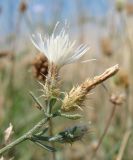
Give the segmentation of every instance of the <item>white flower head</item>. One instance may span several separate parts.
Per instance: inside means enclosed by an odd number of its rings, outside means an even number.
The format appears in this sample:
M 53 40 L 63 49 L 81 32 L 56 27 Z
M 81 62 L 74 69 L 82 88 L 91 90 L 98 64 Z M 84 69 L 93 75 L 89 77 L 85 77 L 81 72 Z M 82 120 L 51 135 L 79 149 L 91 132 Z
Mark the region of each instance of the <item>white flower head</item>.
M 56 65 L 60 67 L 66 64 L 68 64 L 72 63 L 76 61 L 84 55 L 89 49 L 90 48 L 86 45 L 83 45 L 83 44 L 76 48 L 75 47 L 75 41 L 71 42 L 69 36 L 70 35 L 66 32 L 65 28 L 62 28 L 58 35 L 54 33 L 59 23 L 57 23 L 53 32 L 51 36 L 45 37 L 41 37 L 43 36 L 39 33 L 35 35 L 32 35 L 32 42 L 39 51 L 45 54 L 45 55 L 48 59 L 50 63 L 54 63 Z

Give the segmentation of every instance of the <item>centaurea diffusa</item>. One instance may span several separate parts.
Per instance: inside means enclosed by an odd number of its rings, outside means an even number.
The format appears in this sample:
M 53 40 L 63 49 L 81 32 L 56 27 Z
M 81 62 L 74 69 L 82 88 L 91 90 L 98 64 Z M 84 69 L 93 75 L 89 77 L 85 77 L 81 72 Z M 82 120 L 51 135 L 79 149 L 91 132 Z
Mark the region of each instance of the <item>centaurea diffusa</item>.
M 36 46 L 38 50 L 45 54 L 48 60 L 49 67 L 48 68 L 48 75 L 45 75 L 46 79 L 45 83 L 40 83 L 42 88 L 41 89 L 42 93 L 41 97 L 43 97 L 43 103 L 39 102 L 41 101 L 31 93 L 31 95 L 36 104 L 40 107 L 40 111 L 44 112 L 41 120 L 32 128 L 19 138 L 13 142 L 9 144 L 0 150 L 0 155 L 9 150 L 16 145 L 24 141 L 29 140 L 47 150 L 53 152 L 57 150 L 55 144 L 52 143 L 57 141 L 57 137 L 59 142 L 65 143 L 68 142 L 74 142 L 81 139 L 87 131 L 86 127 L 79 126 L 73 127 L 71 129 L 59 132 L 56 136 L 53 132 L 53 127 L 52 122 L 54 118 L 58 118 L 62 117 L 67 118 L 73 120 L 77 120 L 83 116 L 79 114 L 72 114 L 72 115 L 61 112 L 64 111 L 71 111 L 77 107 L 81 107 L 88 93 L 92 89 L 97 85 L 101 83 L 115 74 L 119 70 L 118 64 L 108 69 L 101 75 L 93 78 L 92 80 L 88 79 L 83 83 L 77 87 L 74 88 L 68 93 L 63 98 L 61 94 L 62 92 L 59 85 L 58 73 L 60 68 L 65 65 L 77 61 L 81 57 L 88 51 L 89 47 L 85 45 L 81 45 L 75 50 L 75 41 L 71 42 L 69 39 L 69 36 L 65 29 L 62 29 L 58 35 L 55 35 L 55 29 L 51 36 L 46 38 L 42 38 L 41 34 L 33 35 L 32 42 Z M 53 153 L 53 159 L 55 160 L 55 154 Z M 49 123 L 48 127 L 44 126 Z M 57 125 L 55 122 L 55 128 Z M 49 134 L 46 133 L 49 131 Z M 51 143 L 51 146 L 48 144 Z

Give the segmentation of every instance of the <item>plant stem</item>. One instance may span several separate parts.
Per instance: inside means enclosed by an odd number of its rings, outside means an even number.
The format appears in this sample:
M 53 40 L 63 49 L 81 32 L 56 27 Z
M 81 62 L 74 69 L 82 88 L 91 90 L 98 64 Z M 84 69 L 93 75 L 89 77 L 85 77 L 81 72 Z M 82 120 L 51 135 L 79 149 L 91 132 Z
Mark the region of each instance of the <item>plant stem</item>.
M 117 105 L 113 105 L 113 106 L 112 110 L 110 114 L 107 122 L 103 133 L 99 140 L 97 147 L 95 149 L 94 153 L 92 157 L 96 157 L 95 156 L 100 146 L 101 145 L 104 138 L 110 126 L 112 119 L 113 119 L 116 108 Z
M 48 120 L 48 118 L 45 118 L 43 119 L 39 122 L 31 129 L 26 133 L 19 138 L 17 139 L 13 142 L 4 147 L 5 148 L 0 149 L 0 155 L 1 155 L 5 152 L 9 150 L 18 144 L 24 141 L 29 139 L 34 132 L 38 130 L 38 129 L 42 127 L 42 125 L 44 125 Z
M 15 29 L 14 37 L 14 41 L 12 45 L 12 49 L 10 50 L 12 50 L 11 61 L 11 65 L 10 76 L 9 83 L 8 86 L 9 84 L 11 91 L 11 95 L 14 91 L 14 79 L 15 73 L 16 59 L 16 47 L 18 43 L 18 35 L 17 35 L 20 31 L 20 27 L 21 25 L 20 24 L 22 19 L 22 15 L 20 12 L 18 15 L 16 24 Z
M 49 132 L 50 136 L 53 136 L 53 123 L 51 118 L 49 121 Z M 52 154 L 53 160 L 56 160 L 56 156 L 55 152 L 52 152 Z M 54 142 L 51 142 L 52 147 L 54 148 L 55 147 Z
M 122 160 L 123 158 L 124 152 L 126 148 L 129 138 L 131 134 L 131 130 L 127 130 L 123 138 L 121 146 L 118 154 L 116 160 Z
M 122 160 L 123 158 L 124 153 L 128 143 L 129 139 L 131 135 L 132 120 L 132 117 L 130 112 L 129 103 L 129 88 L 126 88 L 126 106 L 125 107 L 127 111 L 126 112 L 126 131 L 123 137 L 121 145 L 117 156 L 116 160 Z
M 53 136 L 53 123 L 51 117 L 49 120 L 49 136 Z M 51 114 L 52 106 L 50 104 L 51 100 L 48 100 L 48 105 L 47 103 L 48 108 L 47 109 L 47 113 L 48 115 Z M 56 156 L 55 152 L 52 152 L 52 159 L 55 160 L 56 160 Z M 51 145 L 54 149 L 54 144 L 55 143 L 51 142 Z

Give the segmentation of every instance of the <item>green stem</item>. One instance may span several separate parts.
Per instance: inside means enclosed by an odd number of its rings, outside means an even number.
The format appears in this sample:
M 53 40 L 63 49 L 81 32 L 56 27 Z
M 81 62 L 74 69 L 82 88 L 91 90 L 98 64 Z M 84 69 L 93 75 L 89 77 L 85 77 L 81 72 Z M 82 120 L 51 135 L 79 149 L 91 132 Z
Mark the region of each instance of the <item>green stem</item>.
M 18 144 L 24 141 L 29 139 L 34 132 L 38 130 L 38 129 L 42 127 L 42 125 L 44 125 L 48 120 L 48 118 L 45 118 L 43 119 L 39 122 L 31 129 L 26 133 L 19 138 L 17 139 L 13 142 L 4 147 L 5 148 L 0 149 L 0 155 L 1 155 L 5 152 L 9 150 Z
M 52 136 L 53 136 L 53 123 L 51 117 L 49 120 L 49 135 Z M 47 110 L 47 114 L 50 115 L 52 110 L 53 105 L 52 107 L 51 102 L 53 100 L 48 100 L 47 104 L 48 102 L 47 106 L 48 106 Z M 55 152 L 52 152 L 52 159 L 55 160 L 56 160 L 56 156 Z M 51 145 L 54 149 L 55 146 L 53 142 L 51 142 Z
M 49 135 L 52 136 L 53 136 L 53 123 L 51 118 L 49 121 Z M 54 152 L 52 152 L 52 156 L 53 160 L 56 160 L 56 153 Z M 51 146 L 54 148 L 55 147 L 54 142 L 51 142 Z

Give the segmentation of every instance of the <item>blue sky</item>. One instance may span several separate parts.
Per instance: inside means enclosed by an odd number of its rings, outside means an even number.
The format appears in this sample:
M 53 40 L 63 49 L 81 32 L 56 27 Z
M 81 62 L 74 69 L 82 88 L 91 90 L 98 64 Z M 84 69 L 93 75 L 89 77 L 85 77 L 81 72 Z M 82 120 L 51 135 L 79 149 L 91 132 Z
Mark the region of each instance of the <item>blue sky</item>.
M 28 13 L 34 23 L 39 23 L 43 22 L 50 23 L 50 21 L 54 20 L 56 14 L 58 13 L 59 19 L 60 21 L 67 19 L 71 24 L 71 20 L 73 22 L 76 18 L 77 12 L 77 8 L 76 1 L 78 0 L 29 0 L 27 1 L 29 6 L 28 11 Z M 18 8 L 20 1 L 21 0 L 0 0 L 0 6 L 1 10 L 0 19 L 0 34 L 7 34 L 14 31 L 14 28 L 18 14 Z M 96 17 L 100 17 L 106 15 L 107 12 L 110 5 L 109 0 L 79 0 L 80 4 L 81 2 L 81 7 L 84 12 L 85 12 L 86 16 L 90 15 Z

